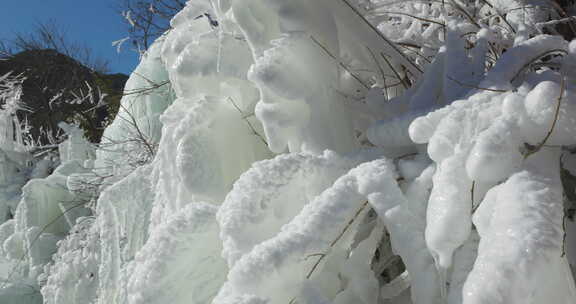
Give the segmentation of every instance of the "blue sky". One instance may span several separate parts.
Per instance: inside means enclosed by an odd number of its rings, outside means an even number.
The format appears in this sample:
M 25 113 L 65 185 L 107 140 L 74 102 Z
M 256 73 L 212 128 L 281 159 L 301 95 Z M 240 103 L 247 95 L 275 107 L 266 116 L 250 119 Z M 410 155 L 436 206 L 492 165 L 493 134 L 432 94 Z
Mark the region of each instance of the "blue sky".
M 67 35 L 70 41 L 84 43 L 92 49 L 95 56 L 106 58 L 110 63 L 111 72 L 120 72 L 128 74 L 134 69 L 138 61 L 138 55 L 126 44 L 119 55 L 111 45 L 112 41 L 118 40 L 127 36 L 127 27 L 122 21 L 122 17 L 118 15 L 114 6 L 119 4 L 120 0 L 0 0 L 0 39 L 10 39 L 15 32 L 27 33 L 34 28 L 35 24 L 52 20 L 60 26 Z

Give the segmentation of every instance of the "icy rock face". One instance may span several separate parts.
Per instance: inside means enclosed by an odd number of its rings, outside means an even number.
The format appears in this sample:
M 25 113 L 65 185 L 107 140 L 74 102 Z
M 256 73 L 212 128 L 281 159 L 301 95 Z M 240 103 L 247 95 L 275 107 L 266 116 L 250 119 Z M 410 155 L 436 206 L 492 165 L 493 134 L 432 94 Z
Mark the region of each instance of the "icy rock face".
M 13 76 L 9 73 L 0 76 L 0 140 L 0 302 L 12 304 L 21 303 L 41 303 L 42 298 L 38 290 L 37 276 L 42 272 L 42 265 L 50 261 L 50 256 L 56 249 L 56 241 L 61 237 L 49 232 L 45 233 L 36 225 L 43 220 L 42 215 L 37 213 L 34 204 L 34 198 L 39 199 L 43 207 L 51 211 L 58 208 L 57 203 L 49 202 L 48 195 L 53 194 L 60 195 L 59 189 L 48 189 L 47 197 L 43 197 L 42 191 L 47 190 L 45 186 L 59 185 L 62 177 L 46 181 L 41 179 L 46 177 L 51 163 L 51 159 L 35 160 L 29 152 L 30 148 L 25 141 L 25 123 L 19 122 L 17 111 L 22 110 L 21 103 L 22 90 L 21 83 L 21 76 Z M 31 178 L 38 178 L 36 186 L 24 187 Z M 29 207 L 32 211 L 28 213 L 22 203 L 33 204 Z M 22 196 L 26 196 L 29 200 L 24 200 Z M 27 227 L 28 222 L 33 225 Z
M 126 263 L 134 259 L 136 252 L 141 248 L 148 238 L 149 219 L 153 197 L 150 188 L 150 166 L 139 168 L 119 182 L 107 188 L 100 196 L 96 212 L 97 216 L 83 217 L 79 218 L 67 238 L 60 243 L 58 252 L 54 257 L 54 264 L 48 267 L 45 277 L 46 282 L 42 289 L 45 303 L 80 303 L 84 301 L 97 301 L 97 303 L 126 303 L 126 297 L 127 275 L 124 269 Z
M 149 185 L 150 170 L 140 168 L 136 170 L 138 177 L 126 180 L 110 187 L 101 196 L 102 203 L 92 205 L 102 190 L 132 171 L 144 161 L 141 148 L 147 145 L 153 149 L 160 137 L 159 115 L 171 101 L 167 88 L 166 75 L 156 51 L 152 49 L 137 72 L 132 77 L 122 102 L 121 113 L 105 133 L 105 140 L 98 151 L 96 161 L 93 147 L 82 137 L 82 131 L 73 125 L 61 124 L 69 139 L 59 145 L 61 164 L 48 176 L 49 160 L 40 161 L 29 174 L 34 178 L 24 186 L 13 220 L 7 222 L 1 227 L 4 258 L 8 260 L 8 271 L 2 273 L 11 283 L 0 288 L 2 302 L 13 299 L 19 303 L 84 303 L 92 301 L 99 295 L 104 299 L 102 303 L 111 303 L 124 296 L 117 287 L 123 282 L 120 278 L 121 266 L 124 262 L 131 259 L 147 238 L 147 232 L 152 197 Z M 24 290 L 26 286 L 34 291 L 19 295 L 17 290 Z M 143 156 L 151 157 L 154 151 L 149 151 Z
M 543 54 L 555 54 L 551 66 L 563 66 L 576 56 L 576 48 L 558 37 L 534 34 L 525 27 L 520 38 L 511 37 L 506 25 L 480 29 L 466 18 L 456 19 L 460 11 L 454 1 L 444 12 L 439 5 L 404 4 L 408 12 L 445 21 L 442 27 L 386 17 L 387 1 L 363 1 L 193 0 L 171 21 L 172 30 L 155 42 L 129 81 L 119 116 L 105 132 L 106 140 L 93 161 L 82 159 L 65 162 L 49 177 L 28 182 L 14 219 L 0 226 L 1 254 L 10 258 L 16 274 L 0 292 L 0 300 L 13 301 L 29 283 L 42 292 L 44 302 L 58 304 L 94 303 L 105 304 L 213 303 L 218 304 L 302 303 L 421 304 L 574 303 L 576 290 L 563 251 L 563 205 L 559 161 L 562 146 L 573 146 L 576 132 L 573 79 L 569 70 L 531 69 Z M 433 60 L 415 60 L 375 29 L 379 21 L 383 31 L 409 29 L 403 37 L 390 32 L 390 38 L 429 37 L 423 53 L 439 49 Z M 60 201 L 90 198 L 91 209 L 67 210 Z M 61 147 L 62 155 L 73 158 L 85 154 L 70 143 Z M 504 45 L 507 49 L 486 73 L 487 55 L 499 53 Z M 521 27 L 523 20 L 510 18 L 510 24 Z M 466 50 L 465 35 L 474 48 Z
M 171 24 L 176 28 L 166 36 L 162 49 L 162 53 L 177 99 L 162 115 L 163 135 L 154 164 L 154 180 L 156 195 L 152 218 L 152 226 L 163 222 L 176 211 L 189 204 L 199 201 L 221 204 L 234 181 L 256 161 L 270 157 L 259 122 L 254 118 L 254 108 L 259 96 L 257 90 L 246 78 L 251 59 L 250 48 L 241 40 L 242 35 L 236 25 L 218 10 L 214 10 L 207 0 L 189 5 L 175 17 Z M 220 28 L 214 28 L 208 17 L 202 14 L 223 17 L 219 20 Z
M 153 44 L 143 57 L 140 63 L 126 83 L 118 114 L 112 123 L 104 131 L 95 163 L 100 175 L 114 175 L 118 178 L 128 174 L 137 167 L 152 160 L 161 137 L 161 125 L 159 119 L 160 114 L 173 102 L 174 98 L 168 78 L 167 72 L 160 55 L 162 43 L 160 41 Z
M 218 256 L 222 245 L 218 238 L 219 231 L 214 218 L 216 208 L 223 200 L 236 178 L 254 162 L 270 156 L 259 130 L 259 124 L 252 115 L 258 96 L 257 89 L 246 80 L 250 57 L 249 48 L 231 36 L 227 40 L 204 19 L 195 17 L 204 13 L 215 14 L 205 6 L 191 4 L 173 20 L 174 31 L 155 43 L 131 78 L 127 90 L 128 95 L 123 98 L 121 114 L 106 131 L 110 139 L 95 163 L 105 165 L 112 163 L 111 182 L 97 200 L 96 217 L 85 238 L 71 237 L 61 247 L 73 248 L 80 241 L 88 247 L 77 253 L 59 252 L 43 291 L 49 303 L 76 303 L 77 299 L 70 296 L 85 292 L 85 301 L 100 303 L 147 303 L 154 301 L 177 303 L 189 303 L 190 296 L 203 304 L 216 293 L 226 274 L 226 262 Z M 147 162 L 138 152 L 157 154 L 152 164 L 134 170 L 139 162 Z M 158 86 L 145 93 L 131 95 L 131 90 L 152 85 Z M 78 271 L 87 271 L 92 275 L 77 284 L 71 279 L 79 277 Z M 205 273 L 205 279 L 189 285 L 186 279 Z M 244 53 L 248 61 L 233 61 L 231 55 L 240 56 Z M 97 263 L 97 268 L 83 266 L 86 262 Z M 214 56 L 220 46 L 222 58 Z M 71 262 L 75 268 L 63 266 Z M 127 176 L 115 183 L 115 178 Z
M 25 160 L 27 159 L 26 155 L 18 154 L 12 156 L 20 156 L 15 159 L 9 155 L 13 154 L 0 149 L 0 164 L 1 168 L 0 179 L 0 183 L 2 190 L 0 193 L 0 222 L 4 222 L 10 218 L 10 214 L 13 214 L 19 202 L 21 194 L 22 194 L 21 189 L 28 179 L 26 168 L 21 160 Z
M 337 82 L 339 78 L 337 67 L 323 51 L 322 47 L 327 47 L 339 56 L 336 23 L 330 11 L 322 9 L 323 1 L 311 3 L 303 1 L 234 1 L 233 6 L 233 13 L 240 26 L 245 33 L 251 47 L 255 62 L 248 75 L 259 86 L 261 99 L 256 109 L 256 115 L 263 124 L 271 149 L 275 152 L 283 152 L 287 148 L 291 151 L 307 151 L 318 152 L 328 148 L 343 151 L 350 151 L 354 146 L 354 139 L 349 126 L 350 118 L 346 116 L 342 101 L 333 89 L 338 89 Z M 307 67 L 313 62 L 316 68 L 312 71 Z M 270 17 L 258 20 L 258 16 L 263 14 Z M 318 27 L 333 27 L 332 31 Z
M 39 173 L 40 177 L 47 176 L 38 171 L 34 172 L 34 166 L 29 166 L 32 161 L 32 156 L 28 153 L 26 145 L 24 141 L 25 134 L 21 127 L 26 127 L 25 123 L 20 122 L 18 118 L 17 111 L 22 110 L 21 99 L 22 93 L 22 76 L 16 76 L 11 73 L 0 75 L 0 120 L 0 224 L 10 219 L 13 215 L 20 199 L 22 186 L 27 182 L 34 173 Z
M 66 236 L 79 217 L 84 216 L 90 213 L 83 195 L 72 191 L 68 188 L 68 179 L 71 175 L 88 173 L 90 169 L 83 166 L 83 162 L 91 155 L 91 148 L 79 133 L 77 138 L 71 137 L 69 142 L 62 143 L 66 156 L 65 160 L 53 173 L 46 177 L 40 172 L 33 174 L 35 178 L 27 182 L 22 189 L 21 199 L 16 208 L 13 219 L 6 222 L 0 226 L 3 259 L 7 260 L 9 270 L 4 274 L 11 283 L 7 285 L 3 282 L 0 291 L 0 300 L 5 301 L 23 301 L 17 303 L 41 303 L 42 299 L 39 290 L 43 278 L 45 265 L 49 264 L 53 255 L 57 250 L 57 242 Z M 29 293 L 19 293 L 27 288 Z
M 99 233 L 100 262 L 97 276 L 98 280 L 98 303 L 125 303 L 127 296 L 126 291 L 128 273 L 125 267 L 128 262 L 133 260 L 137 251 L 141 248 L 148 238 L 148 231 L 153 195 L 150 183 L 150 177 L 151 167 L 144 166 L 139 168 L 121 181 L 108 188 L 100 196 L 97 208 Z M 138 188 L 138 192 L 133 191 Z

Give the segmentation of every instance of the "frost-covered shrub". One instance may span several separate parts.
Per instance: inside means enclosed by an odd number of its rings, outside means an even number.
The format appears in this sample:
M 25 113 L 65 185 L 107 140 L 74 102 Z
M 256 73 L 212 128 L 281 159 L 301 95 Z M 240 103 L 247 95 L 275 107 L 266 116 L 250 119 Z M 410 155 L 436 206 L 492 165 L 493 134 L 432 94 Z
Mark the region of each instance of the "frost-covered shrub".
M 19 279 L 37 280 L 46 303 L 371 303 L 417 304 L 424 303 L 476 304 L 515 303 L 573 303 L 576 299 L 576 289 L 570 268 L 574 263 L 574 226 L 570 221 L 570 201 L 573 197 L 575 113 L 574 63 L 576 44 L 542 32 L 538 25 L 557 15 L 541 13 L 549 4 L 532 2 L 430 2 L 263 0 L 207 1 L 191 1 L 171 22 L 172 30 L 155 42 L 130 80 L 127 88 L 157 84 L 151 94 L 124 97 L 123 113 L 106 131 L 111 149 L 98 151 L 93 163 L 110 176 L 88 217 L 78 214 L 39 234 L 38 227 L 47 220 L 36 207 L 58 215 L 53 198 L 86 192 L 75 182 L 86 180 L 85 172 L 65 163 L 48 178 L 29 183 L 17 219 L 0 227 L 4 255 L 15 256 L 28 251 Z M 133 162 L 146 147 L 133 144 L 135 125 L 156 147 L 153 161 Z M 66 181 L 65 192 L 28 189 Z M 31 246 L 30 237 L 42 236 L 42 251 Z M 527 6 L 522 16 L 515 12 L 514 5 Z

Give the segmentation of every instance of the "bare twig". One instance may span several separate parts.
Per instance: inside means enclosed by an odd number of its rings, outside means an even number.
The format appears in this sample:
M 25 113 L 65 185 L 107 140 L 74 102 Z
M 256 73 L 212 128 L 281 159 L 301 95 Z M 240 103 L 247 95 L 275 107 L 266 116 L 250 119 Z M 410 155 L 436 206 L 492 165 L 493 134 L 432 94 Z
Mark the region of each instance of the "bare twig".
M 391 63 L 386 57 L 383 53 L 380 53 L 381 56 L 385 61 L 389 67 L 393 72 L 399 81 L 401 82 L 405 89 L 408 89 L 409 87 L 409 83 L 408 85 L 405 81 L 396 70 Z
M 474 204 L 474 197 L 475 185 L 475 181 L 472 181 L 472 183 L 470 191 L 471 199 L 472 213 L 473 213 L 475 209 Z
M 447 76 L 448 79 L 464 87 L 474 88 L 475 89 L 487 91 L 496 92 L 508 92 L 508 90 L 492 89 L 488 88 L 484 88 L 473 85 L 463 83 L 449 76 Z
M 379 31 L 376 27 L 365 18 L 361 12 L 347 0 L 339 0 L 351 9 L 355 15 L 359 17 L 363 22 L 369 26 L 372 31 L 376 34 L 391 48 L 399 55 L 403 58 L 410 67 L 410 70 L 414 70 L 414 72 L 418 72 L 419 76 L 423 73 L 422 69 L 419 67 L 409 58 L 398 49 L 394 42 L 391 41 L 383 35 L 383 33 Z
M 559 96 L 557 100 L 557 104 L 555 109 L 553 121 L 551 126 L 543 140 L 538 144 L 534 147 L 533 147 L 525 153 L 524 158 L 525 159 L 537 152 L 544 146 L 552 134 L 558 121 L 561 104 L 565 89 L 565 78 L 563 74 L 561 77 L 560 91 Z
M 131 90 L 120 95 L 125 96 L 137 94 L 145 94 L 151 91 L 159 88 L 168 84 L 170 84 L 170 81 L 166 81 L 156 84 L 153 85 L 149 87 L 145 87 L 134 90 Z
M 137 133 L 138 139 L 140 139 L 140 142 L 143 143 L 151 157 L 155 155 L 155 150 L 152 146 L 148 139 L 143 133 L 140 129 L 136 120 L 132 113 L 121 104 L 120 105 L 120 106 L 129 117 L 131 121 L 128 121 L 134 128 Z M 119 114 L 118 116 L 122 119 L 126 121 L 126 119 Z
M 369 90 L 370 86 L 365 83 L 362 79 L 350 71 L 350 68 L 345 65 L 342 61 L 333 54 L 322 44 L 316 39 L 312 36 L 310 36 L 310 39 L 318 46 L 329 56 L 334 60 L 335 60 L 337 64 L 341 67 L 347 72 L 359 83 L 366 89 Z
M 498 17 L 509 27 L 510 31 L 514 34 L 516 34 L 516 30 L 515 29 L 500 12 L 487 0 L 479 0 L 481 1 L 490 7 L 494 11 L 495 11 Z
M 413 49 L 415 46 L 404 43 L 398 43 L 398 45 L 409 52 L 410 52 L 414 54 L 428 63 L 431 63 L 431 60 L 426 57 L 419 52 Z
M 398 15 L 405 16 L 424 22 L 436 24 L 441 26 L 444 27 L 446 26 L 443 22 L 425 18 L 417 16 L 407 13 L 403 12 L 389 11 L 381 11 L 381 13 L 389 14 L 394 15 Z
M 383 82 L 382 85 L 385 86 L 386 84 L 386 79 L 384 71 L 382 67 L 376 57 L 374 53 L 370 48 L 366 46 L 366 48 L 370 54 L 379 71 Z
M 315 253 L 317 254 L 312 254 L 308 255 L 303 259 L 306 260 L 312 257 L 321 256 L 321 257 L 327 255 L 323 253 Z
M 567 54 L 567 51 L 563 49 L 554 49 L 545 52 L 535 57 L 530 60 L 525 64 L 523 66 L 512 78 L 510 82 L 514 82 L 516 79 L 523 71 L 531 66 L 537 61 L 549 55 L 557 53 L 561 53 L 565 55 Z
M 361 213 L 366 207 L 369 203 L 367 200 L 356 212 L 353 217 L 349 220 L 347 224 L 335 239 L 330 243 L 329 248 L 333 248 L 337 242 L 341 239 L 351 226 Z M 328 254 L 314 254 L 311 256 L 320 256 L 320 257 L 313 266 L 310 270 L 306 276 L 306 279 L 309 279 L 314 272 L 322 261 L 327 255 Z
M 567 227 L 566 228 L 567 222 L 567 217 L 566 210 L 564 210 L 562 225 L 563 231 L 562 244 L 561 253 L 561 257 L 564 257 L 566 254 L 566 249 Z
M 267 141 L 263 138 L 263 136 L 258 133 L 252 124 L 247 118 L 255 114 L 245 115 L 243 112 L 237 105 L 231 97 L 228 97 L 228 99 L 231 103 L 241 115 L 242 119 L 246 122 L 249 128 L 250 128 L 254 135 L 258 137 L 264 144 L 264 145 L 268 146 L 268 145 Z
M 576 21 L 576 16 L 571 16 L 561 19 L 548 21 L 546 22 L 540 22 L 535 24 L 536 27 L 539 28 L 543 28 L 549 26 L 554 26 L 559 24 L 568 22 L 572 22 Z

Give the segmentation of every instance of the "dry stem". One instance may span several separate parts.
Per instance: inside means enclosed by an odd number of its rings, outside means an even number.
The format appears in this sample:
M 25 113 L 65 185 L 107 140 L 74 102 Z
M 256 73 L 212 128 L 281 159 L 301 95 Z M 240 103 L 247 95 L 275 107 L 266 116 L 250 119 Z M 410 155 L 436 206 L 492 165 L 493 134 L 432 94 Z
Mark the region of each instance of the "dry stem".
M 369 202 L 367 200 L 357 211 L 337 237 L 330 243 L 329 248 L 333 248 L 338 241 L 342 238 L 347 231 L 358 217 L 364 209 L 365 209 Z M 306 276 L 306 279 L 309 279 L 313 273 L 317 268 L 321 262 L 326 256 L 328 254 L 312 254 L 314 255 L 310 255 L 307 257 L 314 256 L 320 256 L 320 257 L 313 266 Z
M 561 104 L 565 89 L 565 78 L 562 74 L 561 78 L 561 82 L 560 93 L 558 98 L 553 121 L 551 126 L 543 140 L 537 145 L 525 153 L 527 154 L 524 155 L 524 159 L 528 158 L 528 157 L 537 152 L 544 146 L 552 134 L 558 121 Z

